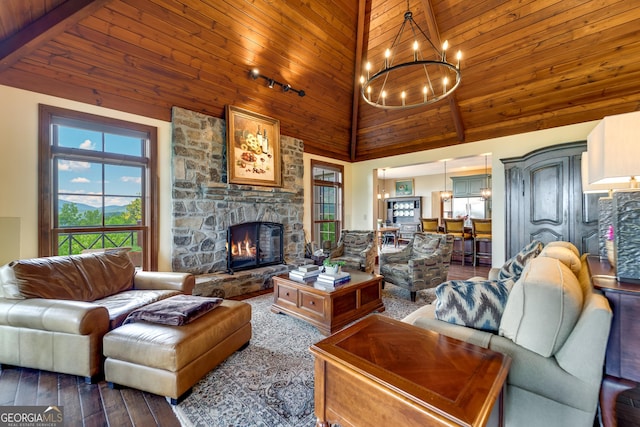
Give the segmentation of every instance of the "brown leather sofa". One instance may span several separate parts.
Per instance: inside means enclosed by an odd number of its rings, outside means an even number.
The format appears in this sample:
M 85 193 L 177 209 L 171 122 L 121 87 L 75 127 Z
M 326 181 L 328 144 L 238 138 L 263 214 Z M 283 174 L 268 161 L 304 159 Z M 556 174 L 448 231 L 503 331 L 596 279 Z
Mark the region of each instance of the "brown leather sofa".
M 83 376 L 89 381 L 102 372 L 103 360 L 103 335 L 119 326 L 130 312 L 147 304 L 182 293 L 191 294 L 195 283 L 194 276 L 188 273 L 166 272 L 149 272 L 136 270 L 125 250 L 76 255 L 27 259 L 14 261 L 0 268 L 0 363 Z

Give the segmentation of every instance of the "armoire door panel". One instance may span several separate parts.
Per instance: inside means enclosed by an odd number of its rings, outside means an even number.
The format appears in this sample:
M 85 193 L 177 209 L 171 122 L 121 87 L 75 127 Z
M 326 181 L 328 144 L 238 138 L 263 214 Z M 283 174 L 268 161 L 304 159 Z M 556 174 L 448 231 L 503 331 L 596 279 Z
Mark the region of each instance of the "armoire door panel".
M 548 224 L 561 225 L 564 221 L 564 215 L 565 203 L 563 190 L 565 183 L 563 178 L 564 174 L 564 162 L 554 162 L 549 164 L 545 164 L 539 167 L 532 167 L 528 172 L 531 180 L 529 194 L 530 198 L 529 202 L 531 207 L 530 219 L 532 224 Z

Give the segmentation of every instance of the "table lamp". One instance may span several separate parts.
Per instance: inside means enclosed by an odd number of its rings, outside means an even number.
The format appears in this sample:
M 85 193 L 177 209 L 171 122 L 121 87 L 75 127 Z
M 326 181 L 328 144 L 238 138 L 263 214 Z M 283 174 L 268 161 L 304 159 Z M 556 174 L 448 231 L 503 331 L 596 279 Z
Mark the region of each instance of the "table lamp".
M 640 283 L 640 223 L 640 191 L 637 184 L 637 177 L 640 173 L 640 143 L 638 136 L 640 132 L 640 111 L 611 116 L 606 116 L 593 130 L 588 137 L 588 184 L 625 185 L 627 189 L 619 189 L 613 192 L 612 221 L 614 232 L 614 244 L 616 255 L 616 275 L 619 281 Z

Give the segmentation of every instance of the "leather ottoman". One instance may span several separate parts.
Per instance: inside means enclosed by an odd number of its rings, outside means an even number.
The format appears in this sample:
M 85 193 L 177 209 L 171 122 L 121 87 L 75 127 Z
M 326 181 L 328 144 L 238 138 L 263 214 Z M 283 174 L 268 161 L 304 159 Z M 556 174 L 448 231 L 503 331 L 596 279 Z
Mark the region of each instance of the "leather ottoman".
M 115 329 L 105 335 L 103 341 L 103 351 L 106 358 L 104 366 L 105 378 L 110 387 L 127 386 L 167 397 L 171 404 L 176 404 L 201 378 L 235 351 L 248 345 L 251 337 L 251 306 L 247 303 L 238 301 L 224 300 L 221 305 L 190 323 L 182 326 L 171 326 L 147 322 L 129 323 Z

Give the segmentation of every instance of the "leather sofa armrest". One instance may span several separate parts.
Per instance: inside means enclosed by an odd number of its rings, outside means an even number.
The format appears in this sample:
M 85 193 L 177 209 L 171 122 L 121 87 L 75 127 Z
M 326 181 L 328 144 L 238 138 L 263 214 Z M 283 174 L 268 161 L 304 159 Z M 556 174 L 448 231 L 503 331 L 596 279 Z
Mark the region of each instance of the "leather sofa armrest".
M 135 272 L 133 284 L 135 289 L 140 290 L 176 290 L 188 295 L 192 294 L 195 284 L 195 277 L 192 273 L 169 272 L 137 271 Z
M 89 302 L 65 300 L 33 298 L 29 299 L 15 300 L 0 298 L 0 325 L 55 332 L 83 335 L 88 335 L 96 333 L 106 333 L 109 329 L 109 314 L 106 308 Z

